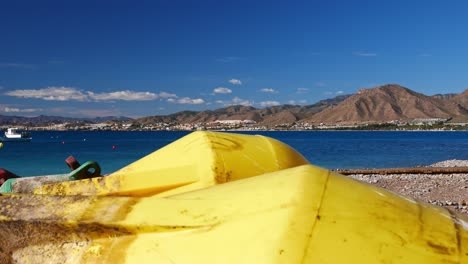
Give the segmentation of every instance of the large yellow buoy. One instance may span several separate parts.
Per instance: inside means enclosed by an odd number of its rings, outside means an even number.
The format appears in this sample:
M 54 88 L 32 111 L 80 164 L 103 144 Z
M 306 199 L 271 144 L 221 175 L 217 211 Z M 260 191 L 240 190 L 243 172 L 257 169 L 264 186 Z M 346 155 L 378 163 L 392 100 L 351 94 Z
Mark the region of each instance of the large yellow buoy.
M 1 141 L 0 143 L 0 148 L 4 147 L 3 146 L 3 143 Z
M 26 191 L 22 188 L 16 193 L 0 193 L 0 263 L 204 263 L 327 264 L 343 263 L 454 264 L 468 264 L 468 219 L 453 212 L 381 189 L 311 165 L 298 153 L 284 144 L 268 137 L 214 132 L 194 132 L 107 176 L 48 184 Z M 26 177 L 18 181 L 19 188 Z

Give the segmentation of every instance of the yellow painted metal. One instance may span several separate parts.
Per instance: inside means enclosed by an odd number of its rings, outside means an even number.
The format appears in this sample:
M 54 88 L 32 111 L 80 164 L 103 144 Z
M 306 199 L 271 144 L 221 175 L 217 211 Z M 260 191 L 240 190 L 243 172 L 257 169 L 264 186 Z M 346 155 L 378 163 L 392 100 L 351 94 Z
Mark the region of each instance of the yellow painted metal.
M 40 194 L 67 195 L 110 195 L 145 196 L 157 194 L 164 196 L 205 188 L 217 184 L 236 180 L 309 163 L 303 156 L 285 144 L 271 138 L 260 136 L 215 132 L 201 132 L 194 132 L 115 172 L 105 177 L 45 185 L 36 189 L 33 193 Z
M 1 263 L 226 263 L 412 263 L 468 263 L 468 220 L 438 207 L 418 202 L 310 165 L 303 165 L 194 191 L 164 197 L 66 196 L 11 194 L 0 196 L 0 233 Z

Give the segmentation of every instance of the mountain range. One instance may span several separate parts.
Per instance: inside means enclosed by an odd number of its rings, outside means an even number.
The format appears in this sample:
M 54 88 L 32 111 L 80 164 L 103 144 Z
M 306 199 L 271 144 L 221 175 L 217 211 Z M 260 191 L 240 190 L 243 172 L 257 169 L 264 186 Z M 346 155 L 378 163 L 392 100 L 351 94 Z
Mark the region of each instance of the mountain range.
M 219 120 L 253 120 L 260 124 L 273 125 L 296 122 L 316 114 L 324 110 L 325 109 L 338 104 L 350 96 L 348 95 L 343 95 L 333 98 L 320 101 L 312 105 L 303 106 L 293 105 L 282 105 L 259 109 L 249 106 L 236 105 L 214 110 L 207 110 L 199 112 L 190 111 L 186 111 L 164 116 L 152 116 L 136 119 L 135 121 L 141 124 L 148 124 L 160 122 L 171 123 L 171 122 L 182 123 L 202 123 L 211 122 Z
M 320 101 L 312 105 L 303 106 L 291 105 L 282 105 L 259 109 L 249 106 L 232 106 L 215 110 L 196 112 L 185 111 L 165 116 L 153 116 L 137 119 L 137 123 L 148 124 L 159 122 L 171 122 L 186 123 L 209 122 L 217 120 L 253 120 L 260 124 L 267 125 L 273 125 L 298 122 L 314 124 L 351 124 L 385 122 L 397 120 L 408 121 L 415 119 L 430 119 L 434 118 L 449 119 L 453 122 L 468 122 L 468 89 L 460 94 L 440 94 L 429 96 L 422 94 L 396 84 L 390 84 L 367 89 L 362 89 L 352 95 L 343 95 L 330 99 Z
M 386 122 L 397 120 L 408 121 L 415 119 L 422 119 L 435 118 L 448 119 L 452 122 L 468 122 L 468 89 L 459 94 L 438 94 L 430 96 L 419 93 L 397 84 L 388 84 L 368 89 L 361 89 L 356 94 L 338 96 L 334 98 L 323 100 L 311 105 L 302 106 L 294 105 L 282 105 L 259 109 L 249 106 L 236 105 L 214 110 L 196 111 L 184 111 L 168 115 L 150 116 L 134 119 L 123 117 L 104 117 L 92 119 L 86 119 L 44 116 L 34 117 L 22 117 L 0 116 L 0 125 L 11 124 L 31 124 L 69 122 L 101 122 L 113 120 L 130 121 L 137 124 L 146 125 L 157 123 L 203 123 L 221 120 L 252 120 L 260 124 L 270 126 L 274 125 L 298 122 L 313 124 L 352 124 Z
M 468 89 L 461 94 L 441 95 L 428 96 L 398 85 L 385 85 L 369 89 L 362 89 L 339 104 L 333 107 L 330 107 L 304 120 L 313 123 L 352 123 L 375 122 L 386 122 L 394 120 L 408 121 L 414 119 L 428 119 L 432 118 L 451 119 L 455 121 L 468 121 L 468 106 L 467 102 L 468 94 Z

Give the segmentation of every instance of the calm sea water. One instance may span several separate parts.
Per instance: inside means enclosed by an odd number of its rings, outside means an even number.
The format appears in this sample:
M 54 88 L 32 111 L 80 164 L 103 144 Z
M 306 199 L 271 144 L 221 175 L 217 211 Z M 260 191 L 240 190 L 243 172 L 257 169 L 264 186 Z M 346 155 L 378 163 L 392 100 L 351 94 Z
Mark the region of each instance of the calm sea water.
M 274 138 L 288 144 L 301 153 L 313 164 L 330 169 L 339 168 L 368 168 L 405 167 L 431 164 L 439 161 L 451 159 L 463 159 L 468 160 L 468 132 L 401 132 L 391 131 L 387 132 L 365 131 L 290 131 L 284 132 L 267 131 L 263 132 L 240 132 L 247 134 L 260 134 Z M 104 173 L 111 173 L 172 142 L 188 134 L 189 132 L 87 132 L 34 132 L 32 142 L 23 143 L 17 142 L 4 142 L 0 152 L 0 168 L 4 168 L 22 176 L 42 175 L 64 173 L 68 173 L 69 169 L 63 161 L 71 154 L 82 163 L 89 160 L 97 161 L 101 166 Z

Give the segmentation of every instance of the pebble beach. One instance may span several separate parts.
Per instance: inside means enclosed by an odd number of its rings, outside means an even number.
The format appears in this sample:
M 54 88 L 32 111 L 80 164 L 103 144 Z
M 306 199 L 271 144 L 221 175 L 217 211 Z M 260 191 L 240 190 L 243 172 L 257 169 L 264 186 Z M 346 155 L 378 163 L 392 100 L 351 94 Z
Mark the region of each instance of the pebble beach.
M 468 217 L 468 173 L 455 173 L 453 174 L 363 174 L 357 174 L 349 175 L 349 177 L 381 187 L 408 197 L 435 205 L 443 207 Z M 430 167 L 468 167 L 468 160 L 447 160 L 432 164 Z

